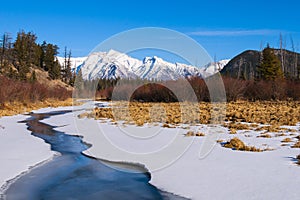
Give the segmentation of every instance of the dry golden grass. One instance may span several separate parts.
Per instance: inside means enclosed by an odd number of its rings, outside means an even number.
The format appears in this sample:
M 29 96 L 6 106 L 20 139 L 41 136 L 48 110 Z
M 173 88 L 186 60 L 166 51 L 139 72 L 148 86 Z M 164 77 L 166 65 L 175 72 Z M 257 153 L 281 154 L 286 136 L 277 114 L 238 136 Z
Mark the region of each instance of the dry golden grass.
M 253 146 L 248 146 L 244 144 L 244 142 L 239 139 L 240 138 L 235 137 L 229 141 L 223 145 L 225 146 L 223 147 L 234 149 L 234 150 L 245 151 L 259 152 L 264 151 L 260 149 Z
M 196 132 L 196 133 L 193 131 L 189 131 L 184 135 L 187 136 L 194 136 L 201 137 L 205 136 L 205 134 L 201 132 Z
M 69 85 L 60 80 L 53 80 L 49 77 L 49 73 L 45 71 L 38 69 L 32 69 L 31 67 L 31 72 L 34 71 L 35 71 L 36 77 L 38 82 L 49 87 L 54 87 L 59 86 L 67 89 L 68 90 L 72 91 L 74 89 Z M 32 74 L 30 73 L 29 73 L 30 75 Z
M 286 143 L 282 143 L 281 146 L 290 146 L 290 145 Z
M 186 136 L 194 136 L 196 134 L 192 131 L 188 131 L 185 135 Z
M 285 143 L 293 142 L 292 141 L 292 139 L 290 138 L 285 138 L 280 142 Z
M 287 135 L 283 133 L 277 133 L 279 134 L 275 134 L 275 137 L 282 137 Z
M 300 154 L 295 158 L 298 160 L 297 164 L 300 165 Z
M 259 125 L 255 123 L 251 123 L 250 126 L 252 128 L 257 128 Z
M 295 143 L 292 147 L 293 148 L 300 148 L 300 139 L 299 141 Z
M 294 101 L 289 102 L 287 101 L 280 102 L 235 102 L 227 104 L 227 112 L 226 116 L 228 121 L 234 121 L 232 122 L 241 121 L 252 123 L 269 124 L 278 126 L 285 125 L 294 125 L 300 121 L 300 117 L 299 113 L 300 109 L 300 102 Z
M 72 100 L 71 98 L 64 101 L 60 101 L 55 99 L 49 99 L 43 102 L 29 103 L 22 103 L 18 102 L 10 103 L 5 103 L 0 110 L 0 117 L 3 116 L 10 116 L 24 113 L 29 112 L 32 110 L 36 110 L 41 108 L 50 107 L 68 106 L 72 106 L 73 104 L 73 98 Z
M 230 123 L 223 125 L 226 127 L 230 129 L 241 130 L 247 130 L 251 129 L 251 126 L 246 124 L 238 123 L 230 122 Z
M 113 108 L 96 108 L 90 116 L 97 119 L 104 118 L 133 122 L 138 125 L 142 125 L 145 123 L 151 123 L 156 122 L 175 125 L 182 124 L 188 124 L 192 125 L 199 124 L 209 124 L 211 121 L 211 112 L 212 104 L 203 102 L 199 103 L 182 102 L 184 103 L 151 103 L 129 102 L 113 102 Z M 276 132 L 287 131 L 287 129 L 281 128 L 279 127 L 283 125 L 296 125 L 297 122 L 300 122 L 300 102 L 295 101 L 291 102 L 249 102 L 243 101 L 239 102 L 231 102 L 226 104 L 226 119 L 224 120 L 231 122 L 227 125 L 233 134 L 236 130 L 246 130 L 256 128 L 260 124 L 270 125 L 257 128 L 256 130 L 264 130 L 270 132 Z M 243 122 L 254 123 L 250 125 L 239 123 Z
M 251 129 L 251 126 L 247 124 L 238 123 L 232 122 L 228 123 L 225 123 L 223 126 L 228 128 L 230 132 L 230 134 L 236 134 L 238 130 L 247 130 Z
M 205 136 L 205 134 L 201 132 L 197 132 L 196 135 L 196 136 L 201 137 Z
M 264 133 L 258 136 L 256 137 L 267 138 L 271 138 L 273 137 L 269 134 Z
M 291 132 L 290 130 L 292 129 L 282 128 L 281 129 L 280 125 L 271 125 L 269 126 L 262 126 L 255 129 L 255 131 L 260 131 L 275 132 L 287 132 L 287 131 Z
M 233 128 L 228 129 L 230 130 L 230 134 L 236 134 L 237 132 L 237 130 Z

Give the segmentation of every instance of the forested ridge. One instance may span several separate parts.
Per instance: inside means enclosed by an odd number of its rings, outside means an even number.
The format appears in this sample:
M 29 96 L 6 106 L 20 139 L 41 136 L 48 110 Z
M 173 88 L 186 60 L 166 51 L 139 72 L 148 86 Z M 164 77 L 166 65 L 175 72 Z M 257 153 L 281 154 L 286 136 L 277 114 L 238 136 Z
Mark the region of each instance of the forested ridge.
M 17 101 L 24 102 L 30 102 L 43 101 L 46 99 L 52 98 L 62 100 L 71 97 L 71 92 L 67 85 L 73 85 L 75 76 L 71 71 L 71 65 L 70 60 L 72 52 L 65 47 L 64 50 L 65 61 L 62 67 L 59 63 L 56 56 L 59 54 L 59 48 L 57 45 L 43 41 L 42 43 L 38 43 L 36 33 L 21 31 L 17 33 L 16 38 L 12 38 L 11 34 L 7 33 L 2 34 L 0 41 L 0 106 L 3 107 L 5 102 L 13 102 Z

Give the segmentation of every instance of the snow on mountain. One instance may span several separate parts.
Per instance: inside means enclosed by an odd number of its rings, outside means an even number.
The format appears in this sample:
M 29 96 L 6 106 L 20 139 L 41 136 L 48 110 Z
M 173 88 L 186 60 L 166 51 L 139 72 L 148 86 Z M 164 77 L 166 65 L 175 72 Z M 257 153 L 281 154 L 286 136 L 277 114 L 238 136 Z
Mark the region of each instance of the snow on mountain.
M 231 59 L 224 59 L 226 60 L 221 60 L 217 62 L 213 62 L 208 64 L 205 66 L 204 65 L 204 70 L 206 73 L 211 75 L 217 72 L 222 70 L 223 69 L 225 65 L 227 65 L 230 60 Z
M 163 60 L 163 59 L 156 56 L 152 57 L 145 57 L 142 61 L 131 57 L 123 53 L 113 50 L 106 52 L 95 52 L 89 55 L 86 59 L 82 64 L 83 65 L 78 66 L 76 72 L 80 68 L 82 72 L 83 78 L 87 80 L 92 80 L 98 78 L 102 79 L 131 78 L 137 78 L 153 80 L 175 80 L 181 78 L 193 76 L 199 76 L 206 77 L 215 73 L 219 71 L 227 64 L 229 60 L 223 60 L 219 62 L 215 63 L 211 63 L 206 66 L 202 68 L 198 68 L 190 65 L 179 63 L 171 63 Z
M 132 68 L 137 68 L 143 63 L 136 59 L 132 58 L 125 54 L 112 50 L 108 52 L 96 52 L 91 54 L 83 64 L 81 68 L 83 78 L 87 80 L 92 80 L 98 78 L 104 79 L 104 78 L 108 79 L 125 78 L 137 78 L 137 76 L 132 70 Z
M 83 62 L 89 57 L 71 57 L 70 59 L 71 63 L 71 67 L 72 71 L 75 69 L 76 69 L 83 64 Z M 58 57 L 57 55 L 57 59 L 61 66 L 63 66 L 65 62 L 65 58 L 63 57 Z

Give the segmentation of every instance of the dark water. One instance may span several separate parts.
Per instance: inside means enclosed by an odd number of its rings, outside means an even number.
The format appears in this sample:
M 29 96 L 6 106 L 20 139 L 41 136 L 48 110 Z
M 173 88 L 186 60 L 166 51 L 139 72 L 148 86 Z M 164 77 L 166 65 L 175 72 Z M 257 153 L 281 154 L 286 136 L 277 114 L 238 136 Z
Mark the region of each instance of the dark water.
M 180 197 L 161 191 L 149 183 L 150 175 L 146 173 L 130 173 L 114 169 L 109 167 L 98 160 L 84 156 L 81 152 L 87 149 L 88 145 L 83 143 L 80 137 L 67 135 L 62 132 L 56 131 L 50 125 L 40 122 L 40 120 L 56 115 L 62 115 L 70 111 L 63 111 L 59 112 L 53 112 L 41 114 L 31 114 L 31 117 L 24 121 L 34 136 L 41 138 L 47 143 L 51 144 L 51 149 L 60 153 L 62 155 L 56 157 L 51 161 L 33 169 L 19 178 L 9 186 L 5 193 L 6 200 L 21 200 L 25 199 L 32 200 L 66 200 L 81 199 L 94 200 L 102 199 L 106 200 L 123 199 L 121 200 L 134 199 L 140 200 L 147 199 L 185 199 Z

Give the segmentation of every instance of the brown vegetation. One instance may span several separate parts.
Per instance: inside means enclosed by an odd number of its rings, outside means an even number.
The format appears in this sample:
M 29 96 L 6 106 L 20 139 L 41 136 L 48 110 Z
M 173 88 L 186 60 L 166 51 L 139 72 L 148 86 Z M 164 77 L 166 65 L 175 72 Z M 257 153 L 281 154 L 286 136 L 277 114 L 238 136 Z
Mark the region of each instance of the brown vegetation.
M 290 138 L 285 138 L 280 142 L 287 143 L 292 142 L 292 139 Z
M 295 143 L 292 147 L 293 148 L 300 148 L 300 139 L 299 141 Z
M 52 98 L 59 100 L 66 100 L 66 99 L 71 97 L 72 93 L 72 92 L 67 90 L 66 88 L 57 86 L 53 87 L 48 87 L 37 82 L 33 83 L 25 82 L 11 79 L 1 76 L 0 77 L 0 83 L 1 87 L 0 94 L 0 108 L 4 106 L 2 105 L 5 103 L 19 102 L 28 103 L 34 102 L 43 101 L 47 99 Z
M 299 154 L 296 159 L 298 160 L 297 164 L 300 165 L 300 154 Z
M 300 121 L 300 102 L 296 101 L 288 101 L 268 102 L 270 101 L 264 102 L 248 102 L 242 101 L 244 102 L 234 102 L 228 103 L 226 109 L 227 109 L 226 120 L 234 122 L 244 122 L 264 124 L 269 124 L 275 126 L 268 127 L 266 131 L 273 132 L 277 132 L 279 127 L 277 126 L 286 125 L 294 125 Z
M 269 134 L 264 133 L 258 136 L 256 137 L 267 138 L 271 138 L 273 137 Z
M 101 89 L 98 94 L 105 99 L 112 99 L 112 94 L 114 91 L 115 98 L 112 100 L 132 100 L 146 102 L 169 102 L 191 100 L 195 100 L 194 95 L 200 101 L 208 102 L 211 100 L 209 90 L 206 84 L 206 80 L 196 77 L 188 78 L 187 82 L 185 79 L 173 81 L 158 82 L 154 84 L 145 82 L 144 85 L 135 90 L 138 83 L 140 84 L 141 80 L 133 80 L 123 83 L 116 88 L 112 87 L 109 87 Z M 226 77 L 222 77 L 225 88 L 227 101 L 231 102 L 232 101 L 242 100 L 249 101 L 266 101 L 277 100 L 284 101 L 293 100 L 295 101 L 300 100 L 300 81 L 282 80 L 273 81 L 257 80 L 243 80 Z M 190 86 L 194 90 L 188 90 Z M 131 91 L 135 91 L 133 95 Z M 172 93 L 176 91 L 176 94 Z
M 72 105 L 71 100 L 65 101 L 72 96 L 72 91 L 68 90 L 64 87 L 58 86 L 54 84 L 52 87 L 49 87 L 49 83 L 47 86 L 36 82 L 31 83 L 29 82 L 22 81 L 10 79 L 6 77 L 0 75 L 0 83 L 1 87 L 0 92 L 0 116 L 18 114 L 16 113 L 21 113 L 31 110 L 29 109 L 34 109 L 43 107 L 59 105 Z
M 20 114 L 32 111 L 33 110 L 35 110 L 46 107 L 51 107 L 68 106 L 72 106 L 73 104 L 73 99 L 69 98 L 70 99 L 62 100 L 52 99 L 48 99 L 42 102 L 27 103 L 15 102 L 8 103 L 4 103 L 0 109 L 0 117 L 5 116 L 10 116 L 18 114 Z
M 187 136 L 194 136 L 201 137 L 205 136 L 205 134 L 201 132 L 196 132 L 196 133 L 193 131 L 189 131 L 184 135 Z
M 209 124 L 211 121 L 211 114 L 212 105 L 204 102 L 198 103 L 184 102 L 180 103 L 176 102 L 172 103 L 150 103 L 128 102 L 113 102 L 112 108 L 96 108 L 89 116 L 97 119 L 106 118 L 113 119 L 117 121 L 133 122 L 137 124 L 151 123 L 156 122 L 175 125 L 182 124 Z M 225 120 L 230 122 L 225 124 L 231 131 L 233 134 L 237 130 L 247 130 L 255 128 L 259 124 L 265 124 L 269 126 L 262 126 L 256 129 L 257 131 L 262 130 L 269 132 L 289 131 L 289 129 L 281 128 L 282 125 L 296 125 L 296 123 L 300 121 L 300 102 L 249 102 L 243 101 L 241 102 L 231 102 L 226 105 L 226 118 Z M 242 123 L 240 122 L 258 123 L 254 126 Z
M 234 138 L 224 144 L 224 147 L 234 149 L 232 150 L 247 151 L 259 152 L 264 151 L 260 149 L 253 146 L 248 146 L 243 143 L 245 142 L 242 142 L 239 138 L 235 137 Z

